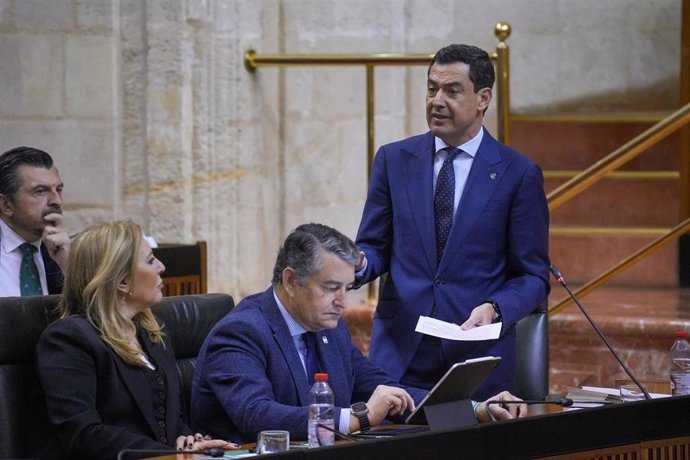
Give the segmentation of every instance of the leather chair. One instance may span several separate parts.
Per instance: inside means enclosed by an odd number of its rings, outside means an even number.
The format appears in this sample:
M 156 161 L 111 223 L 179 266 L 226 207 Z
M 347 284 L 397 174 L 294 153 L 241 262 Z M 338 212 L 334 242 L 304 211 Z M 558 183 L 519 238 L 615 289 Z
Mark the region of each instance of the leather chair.
M 56 307 L 60 296 L 48 296 L 0 298 L 0 458 L 26 458 L 32 455 L 38 446 L 41 452 L 47 452 L 58 440 L 45 438 L 50 431 L 43 393 L 35 368 L 34 350 L 39 337 L 46 326 L 57 318 Z M 182 384 L 184 401 L 185 417 L 189 418 L 190 390 L 196 356 L 203 341 L 214 324 L 234 307 L 232 296 L 225 294 L 203 294 L 163 298 L 162 303 L 152 308 L 164 325 L 164 330 L 170 339 L 177 359 L 177 368 Z
M 516 324 L 516 369 L 514 385 L 516 395 L 523 399 L 542 400 L 548 395 L 549 358 L 548 315 L 547 304 L 546 302 Z

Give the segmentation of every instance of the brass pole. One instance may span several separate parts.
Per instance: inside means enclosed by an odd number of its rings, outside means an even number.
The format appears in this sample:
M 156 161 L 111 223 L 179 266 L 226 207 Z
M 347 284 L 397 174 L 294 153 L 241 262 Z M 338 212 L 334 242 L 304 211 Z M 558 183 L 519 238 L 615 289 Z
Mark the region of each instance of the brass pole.
M 504 41 L 511 35 L 511 28 L 508 23 L 498 22 L 495 26 L 494 32 L 499 41 L 496 49 L 495 58 L 496 65 L 497 105 L 498 117 L 497 130 L 497 136 L 500 142 L 506 144 L 510 144 L 510 75 L 509 48 Z
M 690 121 L 690 104 L 687 104 L 625 144 L 557 188 L 547 195 L 550 211 L 552 211 L 564 203 L 604 177 L 611 171 L 624 164 L 679 129 Z
M 670 231 L 652 242 L 632 255 L 620 262 L 612 268 L 587 283 L 574 292 L 576 297 L 584 296 L 596 288 L 601 286 L 620 273 L 643 258 L 651 254 L 664 245 L 686 233 L 690 230 L 690 217 L 679 224 Z M 549 309 L 548 314 L 555 314 L 571 302 L 573 300 L 568 296 Z
M 366 94 L 367 116 L 367 189 L 370 182 L 375 152 L 375 94 L 374 65 L 366 65 Z M 368 285 L 368 301 L 370 305 L 375 306 L 377 297 L 377 282 L 370 282 Z

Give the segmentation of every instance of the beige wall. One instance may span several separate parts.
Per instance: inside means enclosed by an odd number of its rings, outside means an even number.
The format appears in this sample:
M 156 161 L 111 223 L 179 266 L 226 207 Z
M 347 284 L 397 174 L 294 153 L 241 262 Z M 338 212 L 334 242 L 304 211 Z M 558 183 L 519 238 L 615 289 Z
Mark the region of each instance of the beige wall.
M 229 292 L 238 298 L 267 286 L 277 246 L 288 231 L 304 221 L 317 221 L 336 226 L 354 238 L 366 190 L 365 86 L 364 70 L 357 68 L 264 68 L 251 75 L 243 66 L 243 53 L 251 47 L 260 53 L 431 52 L 450 42 L 464 42 L 494 49 L 493 25 L 499 20 L 511 23 L 512 102 L 514 111 L 525 112 L 670 109 L 676 106 L 679 83 L 680 0 L 663 0 L 327 0 L 0 0 L 0 152 L 20 144 L 40 147 L 53 154 L 65 181 L 68 223 L 75 229 L 93 220 L 130 217 L 140 222 L 159 242 L 192 242 L 200 238 L 209 241 L 209 290 Z M 376 69 L 376 145 L 426 130 L 423 109 L 425 71 L 423 67 Z

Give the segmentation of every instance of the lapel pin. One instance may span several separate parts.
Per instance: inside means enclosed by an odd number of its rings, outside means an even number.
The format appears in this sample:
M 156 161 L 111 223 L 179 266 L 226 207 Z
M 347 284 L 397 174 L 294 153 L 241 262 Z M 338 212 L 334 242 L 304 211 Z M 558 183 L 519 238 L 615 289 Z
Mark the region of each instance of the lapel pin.
M 495 180 L 497 176 L 498 175 L 494 172 L 491 172 L 489 176 L 491 180 Z
M 326 336 L 322 336 L 322 341 L 324 344 L 328 344 L 328 340 Z

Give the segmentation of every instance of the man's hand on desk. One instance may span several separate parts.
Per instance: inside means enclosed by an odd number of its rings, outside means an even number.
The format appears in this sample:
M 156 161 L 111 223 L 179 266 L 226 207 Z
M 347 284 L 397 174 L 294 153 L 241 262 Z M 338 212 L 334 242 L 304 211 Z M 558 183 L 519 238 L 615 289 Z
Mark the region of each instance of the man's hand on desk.
M 527 405 L 525 404 L 508 404 L 504 405 L 500 404 L 492 404 L 489 409 L 497 420 L 506 419 L 521 418 L 526 416 L 528 412 Z M 521 399 L 513 395 L 507 391 L 503 391 L 497 395 L 486 400 L 489 401 L 521 401 Z M 480 422 L 486 422 L 491 420 L 487 412 L 486 401 L 477 406 L 476 412 L 477 418 Z
M 405 390 L 401 388 L 383 385 L 378 385 L 366 404 L 369 410 L 368 416 L 371 427 L 379 425 L 387 416 L 399 415 L 404 413 L 408 410 L 414 410 L 414 402 L 411 396 Z M 350 433 L 360 429 L 359 420 L 352 414 L 350 421 Z

